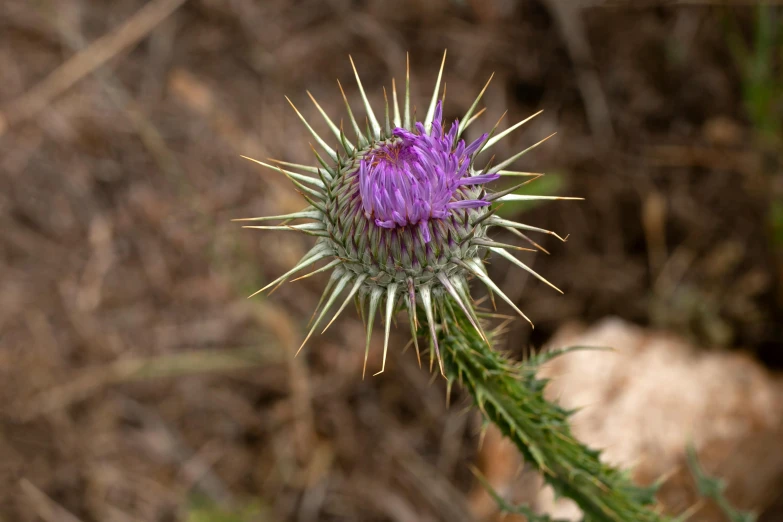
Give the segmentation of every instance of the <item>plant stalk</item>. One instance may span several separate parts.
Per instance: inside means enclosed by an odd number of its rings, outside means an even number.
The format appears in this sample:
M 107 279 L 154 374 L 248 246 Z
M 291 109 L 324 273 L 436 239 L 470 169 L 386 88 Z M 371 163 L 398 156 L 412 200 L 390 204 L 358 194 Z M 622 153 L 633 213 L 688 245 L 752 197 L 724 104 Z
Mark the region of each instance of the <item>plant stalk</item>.
M 535 376 L 542 363 L 570 350 L 549 352 L 532 357 L 521 363 L 514 363 L 494 350 L 484 342 L 457 305 L 446 297 L 445 304 L 451 311 L 441 316 L 442 324 L 438 340 L 449 385 L 458 382 L 469 393 L 487 421 L 496 425 L 517 447 L 528 464 L 538 470 L 557 495 L 572 499 L 583 511 L 585 521 L 600 522 L 659 522 L 671 519 L 653 511 L 658 485 L 639 487 L 632 483 L 627 472 L 614 468 L 600 461 L 600 452 L 589 448 L 572 435 L 569 423 L 570 412 L 544 398 L 543 392 L 548 380 Z

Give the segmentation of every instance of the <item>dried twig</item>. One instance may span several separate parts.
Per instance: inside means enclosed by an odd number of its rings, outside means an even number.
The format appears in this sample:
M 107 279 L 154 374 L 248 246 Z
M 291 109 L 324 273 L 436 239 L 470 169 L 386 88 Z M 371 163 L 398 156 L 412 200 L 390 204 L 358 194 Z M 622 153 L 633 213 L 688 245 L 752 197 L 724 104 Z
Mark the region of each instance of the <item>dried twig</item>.
M 582 8 L 595 4 L 594 0 L 582 0 L 578 2 L 571 0 L 548 0 L 547 2 L 553 15 L 557 20 L 561 35 L 566 45 L 569 54 L 574 64 L 577 83 L 584 103 L 589 125 L 595 139 L 603 144 L 610 145 L 614 139 L 614 134 L 608 102 L 602 87 L 598 72 L 594 64 L 591 50 L 582 18 Z
M 0 112 L 0 136 L 13 125 L 33 117 L 48 106 L 54 99 L 128 47 L 138 42 L 183 4 L 187 0 L 152 0 L 118 28 L 96 40 L 82 51 L 68 59 L 39 83 L 17 98 L 6 105 Z
M 20 480 L 19 485 L 25 495 L 34 506 L 39 517 L 46 522 L 82 522 L 78 518 L 57 503 L 26 478 Z

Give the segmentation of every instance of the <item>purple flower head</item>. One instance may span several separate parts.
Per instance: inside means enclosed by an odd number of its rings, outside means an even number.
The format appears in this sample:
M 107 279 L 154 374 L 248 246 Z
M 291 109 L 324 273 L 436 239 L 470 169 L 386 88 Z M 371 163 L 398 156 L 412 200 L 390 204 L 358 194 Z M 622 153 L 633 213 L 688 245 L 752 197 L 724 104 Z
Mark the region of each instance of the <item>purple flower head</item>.
M 419 225 L 425 242 L 430 242 L 428 220 L 446 218 L 452 209 L 485 207 L 491 203 L 480 199 L 469 199 L 461 187 L 480 184 L 498 179 L 498 174 L 471 176 L 469 168 L 473 156 L 488 138 L 486 133 L 466 147 L 464 140 L 455 141 L 460 127 L 458 120 L 453 123 L 448 133 L 443 131 L 441 102 L 438 102 L 429 135 L 421 122 L 416 123 L 416 133 L 397 126 L 392 133 L 395 139 L 383 143 L 367 152 L 360 163 L 359 170 L 360 195 L 365 216 L 380 227 L 389 228 Z
M 311 99 L 342 147 L 336 151 L 319 135 L 290 101 L 292 107 L 327 157 L 317 154 L 317 167 L 274 160 L 274 164 L 253 160 L 261 165 L 289 177 L 308 204 L 300 211 L 282 215 L 253 217 L 245 221 L 281 221 L 275 225 L 245 225 L 252 229 L 294 231 L 317 237 L 315 244 L 294 266 L 254 294 L 277 286 L 304 270 L 313 270 L 297 279 L 332 270 L 303 346 L 346 292 L 347 294 L 329 324 L 355 299 L 366 321 L 365 367 L 368 359 L 374 319 L 379 311 L 384 311 L 385 336 L 382 367 L 384 371 L 391 324 L 399 308 L 405 306 L 415 341 L 423 323 L 429 326 L 430 344 L 444 376 L 445 370 L 438 347 L 438 326 L 448 319 L 445 314 L 462 314 L 485 342 L 489 342 L 469 294 L 470 279 L 477 279 L 529 321 L 515 303 L 491 279 L 482 264 L 490 252 L 498 254 L 545 283 L 554 286 L 506 250 L 515 246 L 493 241 L 488 232 L 499 227 L 518 234 L 535 246 L 539 246 L 517 230 L 543 232 L 564 240 L 554 232 L 494 216 L 490 204 L 512 201 L 575 199 L 514 193 L 518 186 L 485 195 L 485 184 L 502 176 L 516 177 L 537 176 L 530 173 L 504 170 L 545 139 L 480 172 L 471 167 L 481 149 L 486 150 L 539 113 L 522 120 L 491 138 L 486 134 L 468 145 L 459 138 L 467 123 L 484 111 L 475 114 L 489 81 L 463 116 L 444 131 L 442 105 L 438 100 L 445 61 L 445 52 L 423 123 L 412 123 L 409 75 L 405 75 L 404 108 L 401 112 L 396 87 L 392 81 L 392 106 L 386 97 L 384 126 L 378 120 L 352 62 L 367 119 L 366 133 L 359 126 L 343 91 L 343 98 L 357 141 L 346 136 L 311 95 Z M 323 261 L 328 263 L 319 268 L 314 267 Z

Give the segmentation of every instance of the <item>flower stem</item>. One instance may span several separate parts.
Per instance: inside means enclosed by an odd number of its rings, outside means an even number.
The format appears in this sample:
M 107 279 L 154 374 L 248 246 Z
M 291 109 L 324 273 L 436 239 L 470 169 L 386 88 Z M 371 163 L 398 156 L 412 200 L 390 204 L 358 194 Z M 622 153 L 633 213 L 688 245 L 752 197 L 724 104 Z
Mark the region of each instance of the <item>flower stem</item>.
M 572 499 L 583 510 L 586 521 L 601 522 L 649 522 L 671 520 L 653 510 L 657 486 L 643 488 L 633 484 L 627 473 L 600 462 L 600 452 L 589 448 L 574 438 L 569 423 L 570 412 L 545 399 L 543 393 L 547 380 L 535 376 L 542 363 L 567 351 L 551 352 L 532 357 L 522 363 L 514 363 L 494 350 L 484 342 L 457 305 L 446 298 L 446 306 L 451 312 L 441 317 L 443 324 L 438 339 L 445 369 L 450 385 L 458 381 L 469 394 L 486 419 L 496 425 L 518 448 L 527 463 L 537 469 L 558 495 Z

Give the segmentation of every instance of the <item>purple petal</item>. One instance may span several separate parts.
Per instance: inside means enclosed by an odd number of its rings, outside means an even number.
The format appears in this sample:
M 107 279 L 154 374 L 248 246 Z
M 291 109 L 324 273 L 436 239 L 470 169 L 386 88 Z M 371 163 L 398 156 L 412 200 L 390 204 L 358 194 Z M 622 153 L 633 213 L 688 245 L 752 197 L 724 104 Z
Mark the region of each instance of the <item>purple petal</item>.
M 465 150 L 464 154 L 467 156 L 472 156 L 474 152 L 476 152 L 488 138 L 488 134 L 485 133 L 476 140 L 469 145 Z
M 422 232 L 424 239 L 424 243 L 429 243 L 431 239 L 429 228 L 427 225 L 427 221 L 420 221 L 419 224 L 420 229 Z
M 436 122 L 440 123 L 442 119 L 442 100 L 438 100 L 438 101 L 435 108 L 433 120 L 433 124 Z
M 490 205 L 491 203 L 483 200 L 461 200 L 448 203 L 446 207 L 450 209 L 478 208 Z
M 398 127 L 393 130 L 392 139 L 378 144 L 364 154 L 355 173 L 358 191 L 353 193 L 360 201 L 360 207 L 368 218 L 372 217 L 378 227 L 391 228 L 419 225 L 426 243 L 430 241 L 429 220 L 447 218 L 453 210 L 468 208 L 475 208 L 488 205 L 485 201 L 467 199 L 467 192 L 460 187 L 485 183 L 499 178 L 498 174 L 485 174 L 477 176 L 467 176 L 473 155 L 488 139 L 486 133 L 466 147 L 464 140 L 456 140 L 461 125 L 457 119 L 450 127 L 447 134 L 444 129 L 442 100 L 436 104 L 430 132 L 426 134 L 423 122 L 417 122 L 413 131 Z
M 459 183 L 461 185 L 469 185 L 482 184 L 496 180 L 501 176 L 496 173 L 494 174 L 483 174 L 481 175 L 462 178 Z

